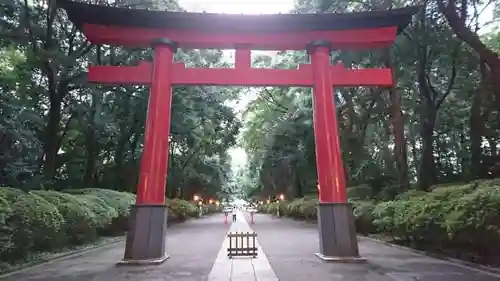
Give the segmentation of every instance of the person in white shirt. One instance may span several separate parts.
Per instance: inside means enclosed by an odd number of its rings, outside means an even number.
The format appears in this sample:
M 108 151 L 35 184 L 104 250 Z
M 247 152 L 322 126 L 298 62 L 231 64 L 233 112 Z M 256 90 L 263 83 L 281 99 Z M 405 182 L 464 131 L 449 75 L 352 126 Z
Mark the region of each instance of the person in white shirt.
M 236 222 L 236 217 L 237 209 L 235 208 L 233 208 L 232 213 L 232 221 L 235 222 Z

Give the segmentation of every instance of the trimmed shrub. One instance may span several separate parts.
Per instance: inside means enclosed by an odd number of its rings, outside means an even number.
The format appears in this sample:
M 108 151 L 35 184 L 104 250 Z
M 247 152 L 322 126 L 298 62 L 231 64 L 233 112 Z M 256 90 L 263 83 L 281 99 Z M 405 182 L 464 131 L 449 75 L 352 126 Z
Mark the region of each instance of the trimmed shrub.
M 28 193 L 17 196 L 16 202 L 10 202 L 12 210 L 11 216 L 7 219 L 7 223 L 14 231 L 12 239 L 15 249 L 10 250 L 10 254 L 14 259 L 22 258 L 27 255 L 30 251 L 47 251 L 57 249 L 64 246 L 64 236 L 61 229 L 65 222 L 64 219 L 55 206 L 36 194 Z
M 0 197 L 4 198 L 7 202 L 14 202 L 17 200 L 17 196 L 18 197 L 25 194 L 24 192 L 18 189 L 7 187 L 0 187 Z
M 349 188 L 351 195 L 350 200 L 354 207 L 353 212 L 356 219 L 356 227 L 358 232 L 363 234 L 380 233 L 391 236 L 395 240 L 419 248 L 443 251 L 450 251 L 463 258 L 464 253 L 468 255 L 467 259 L 477 261 L 498 261 L 497 254 L 500 250 L 500 180 L 483 180 L 467 183 L 440 185 L 435 186 L 428 192 L 413 189 L 398 195 L 394 200 L 379 202 L 358 199 L 368 197 L 369 192 L 367 186 L 360 186 Z M 276 215 L 278 208 L 283 215 L 299 219 L 315 219 L 315 212 L 316 198 L 305 197 L 288 202 L 267 204 L 259 206 L 259 211 Z M 286 206 L 285 212 L 281 211 Z
M 206 204 L 204 205 L 203 206 L 203 213 L 210 214 L 221 212 L 221 208 L 215 204 Z
M 442 227 L 446 235 L 445 239 L 451 244 L 462 249 L 469 251 L 479 252 L 483 258 L 488 259 L 494 258 L 500 250 L 500 185 L 492 186 L 485 185 L 462 197 L 455 199 L 453 205 L 448 208 L 446 213 L 443 218 Z
M 48 190 L 37 190 L 26 193 L 20 190 L 1 186 L 0 191 L 0 271 L 4 268 L 9 268 L 9 264 L 24 260 L 34 253 L 53 251 L 65 247 L 87 243 L 96 240 L 99 235 L 121 235 L 125 229 L 130 212 L 130 205 L 134 203 L 136 196 L 130 193 L 94 188 L 71 190 L 60 192 Z M 167 200 L 171 215 L 177 219 L 182 220 L 199 215 L 199 208 L 195 205 L 182 199 Z M 206 205 L 205 209 L 211 212 L 217 211 L 217 207 L 213 205 Z
M 101 233 L 106 230 L 108 226 L 112 223 L 113 219 L 118 218 L 118 213 L 113 207 L 108 205 L 105 201 L 94 195 L 90 195 L 87 194 L 83 195 L 78 195 L 84 205 L 92 211 L 95 215 L 95 220 L 92 225 L 97 229 L 98 233 Z
M 14 248 L 13 239 L 14 230 L 7 224 L 7 220 L 9 219 L 12 214 L 12 210 L 8 201 L 0 196 L 0 259 L 3 260 L 7 259 L 7 254 Z
M 169 209 L 169 219 L 175 221 L 183 221 L 190 217 L 194 218 L 198 217 L 200 212 L 199 207 L 192 203 L 184 200 L 178 199 L 166 199 L 166 203 Z
M 77 196 L 65 193 L 53 191 L 38 190 L 30 192 L 42 197 L 49 202 L 55 205 L 65 220 L 63 227 L 63 231 L 68 239 L 69 244 L 76 245 L 97 240 L 97 232 L 95 226 L 97 223 L 97 218 L 95 213 L 87 205 L 82 199 Z
M 103 201 L 104 205 L 100 203 L 99 204 L 108 210 L 111 221 L 108 226 L 100 229 L 99 234 L 104 235 L 119 235 L 126 231 L 128 224 L 128 219 L 130 212 L 130 207 L 135 201 L 136 197 L 134 194 L 125 192 L 119 192 L 114 190 L 90 188 L 85 189 L 73 190 L 67 190 L 68 193 L 75 194 L 79 194 L 85 196 L 93 196 L 97 197 Z
M 375 227 L 373 223 L 373 216 L 372 214 L 375 206 L 372 201 L 354 201 L 350 203 L 352 203 L 353 207 L 353 212 L 355 219 L 356 230 L 360 233 L 365 235 L 371 233 L 375 231 Z

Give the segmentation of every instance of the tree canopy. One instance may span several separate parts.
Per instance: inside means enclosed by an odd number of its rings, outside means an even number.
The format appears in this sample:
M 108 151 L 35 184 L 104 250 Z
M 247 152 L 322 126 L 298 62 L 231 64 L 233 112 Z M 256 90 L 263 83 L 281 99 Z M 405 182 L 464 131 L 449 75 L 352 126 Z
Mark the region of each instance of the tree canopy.
M 107 86 L 88 84 L 86 77 L 86 67 L 91 64 L 104 65 L 134 65 L 140 60 L 151 60 L 152 52 L 148 49 L 128 49 L 120 47 L 91 45 L 68 19 L 63 10 L 56 8 L 56 1 L 31 1 L 14 0 L 2 1 L 0 9 L 0 108 L 2 115 L 0 123 L 0 185 L 29 189 L 54 189 L 59 190 L 86 187 L 95 187 L 135 192 L 142 148 L 149 88 L 141 86 Z M 234 113 L 227 103 L 237 97 L 237 90 L 220 91 L 210 87 L 177 87 L 173 91 L 170 146 L 169 151 L 168 196 L 174 198 L 191 198 L 196 193 L 208 197 L 225 196 L 230 190 L 229 179 L 231 175 L 230 158 L 226 150 L 234 145 L 241 125 Z M 181 60 L 192 66 L 217 67 L 225 63 L 220 50 L 182 50 L 176 53 L 176 59 Z M 175 1 L 107 1 L 107 5 L 134 8 L 163 9 L 177 11 L 183 10 Z
M 392 48 L 360 52 L 333 52 L 333 60 L 353 68 L 388 67 L 393 68 L 396 84 L 392 89 L 344 88 L 335 89 L 335 102 L 341 130 L 340 135 L 344 165 L 349 186 L 368 184 L 380 198 L 391 198 L 409 188 L 427 190 L 434 184 L 465 181 L 498 176 L 500 119 L 498 114 L 500 107 L 497 88 L 498 32 L 494 27 L 497 20 L 497 13 L 485 23 L 485 12 L 496 8 L 496 2 L 441 0 L 423 2 L 423 8 L 399 37 Z M 292 198 L 316 193 L 316 178 L 314 140 L 312 121 L 312 93 L 310 89 L 296 88 L 262 88 L 258 94 L 258 98 L 251 102 L 244 115 L 244 128 L 239 141 L 249 155 L 248 171 L 243 178 L 250 195 L 270 197 L 283 193 Z M 313 1 L 297 1 L 296 12 L 345 12 L 367 10 L 386 10 L 418 3 L 391 1 L 353 1 L 331 0 Z M 305 53 L 282 52 L 275 59 L 263 58 L 255 62 L 265 67 L 292 68 L 309 60 Z

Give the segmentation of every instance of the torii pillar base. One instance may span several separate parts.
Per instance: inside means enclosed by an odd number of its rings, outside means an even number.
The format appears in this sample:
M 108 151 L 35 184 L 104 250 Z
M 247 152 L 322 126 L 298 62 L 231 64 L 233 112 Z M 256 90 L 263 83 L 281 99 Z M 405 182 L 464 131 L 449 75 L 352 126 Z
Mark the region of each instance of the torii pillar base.
M 124 259 L 118 262 L 117 265 L 157 265 L 162 263 L 169 258 L 165 249 L 166 244 L 167 224 L 168 209 L 166 205 L 157 205 L 137 204 L 132 206 L 129 221 L 129 228 L 127 234 L 126 245 Z
M 366 258 L 360 257 L 358 246 L 352 205 L 348 203 L 320 203 L 317 208 L 317 212 L 320 248 L 320 252 L 315 255 L 325 262 L 334 262 L 359 263 L 366 262 Z

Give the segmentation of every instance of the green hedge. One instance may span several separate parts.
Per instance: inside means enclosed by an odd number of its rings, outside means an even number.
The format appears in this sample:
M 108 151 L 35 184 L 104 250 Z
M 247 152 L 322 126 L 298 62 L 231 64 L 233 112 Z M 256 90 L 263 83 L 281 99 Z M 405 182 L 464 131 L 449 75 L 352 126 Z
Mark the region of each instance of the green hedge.
M 168 219 L 171 221 L 183 221 L 189 218 L 193 218 L 198 217 L 200 212 L 199 208 L 194 203 L 179 199 L 167 199 L 166 203 L 169 209 L 168 214 Z
M 65 248 L 93 242 L 101 236 L 110 236 L 123 235 L 126 230 L 130 207 L 135 201 L 135 194 L 94 188 L 61 191 L 39 190 L 27 192 L 7 187 L 0 187 L 0 264 L 4 263 L 11 264 L 25 260 L 33 253 L 55 251 Z M 199 215 L 199 210 L 197 206 L 189 202 L 177 199 L 167 200 L 170 220 L 182 220 Z
M 412 190 L 398 195 L 394 201 L 377 202 L 369 199 L 370 192 L 366 186 L 360 186 L 355 189 L 358 196 L 351 198 L 358 232 L 363 234 L 378 233 L 390 236 L 395 240 L 420 248 L 444 251 L 464 252 L 475 255 L 474 259 L 491 260 L 500 250 L 500 180 L 483 180 L 465 184 L 435 186 L 430 192 Z M 309 197 L 287 202 L 273 203 L 259 206 L 259 211 L 269 213 L 276 214 L 279 208 L 282 215 L 300 219 L 315 219 L 317 199 Z
M 203 213 L 206 214 L 211 214 L 218 213 L 222 211 L 222 207 L 215 204 L 206 204 L 204 205 L 203 206 Z

